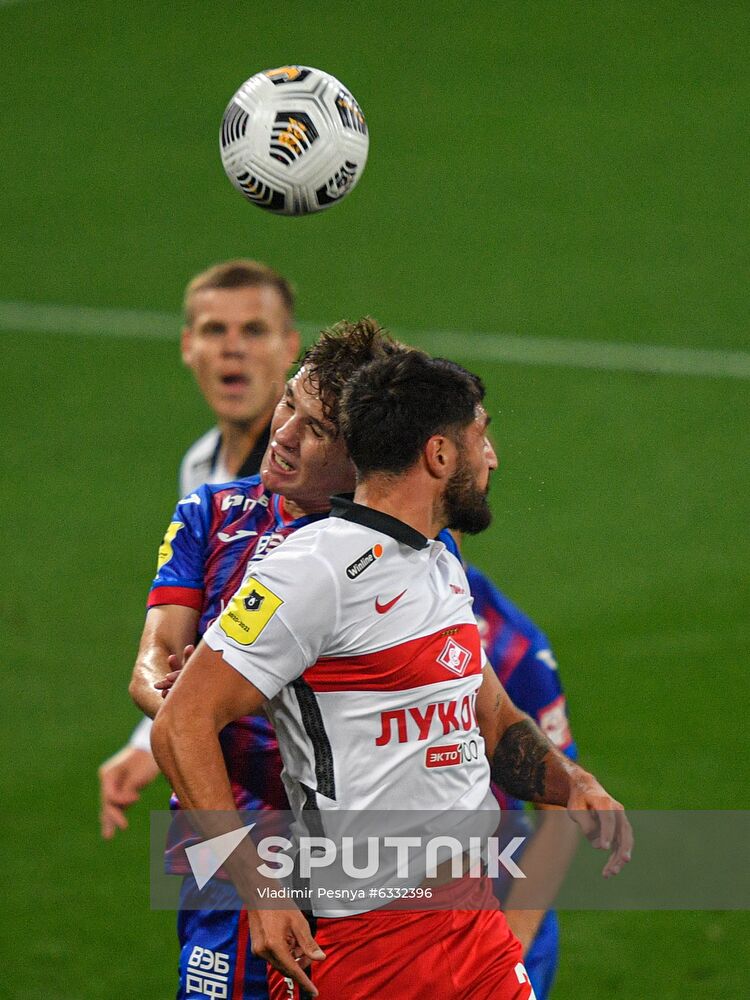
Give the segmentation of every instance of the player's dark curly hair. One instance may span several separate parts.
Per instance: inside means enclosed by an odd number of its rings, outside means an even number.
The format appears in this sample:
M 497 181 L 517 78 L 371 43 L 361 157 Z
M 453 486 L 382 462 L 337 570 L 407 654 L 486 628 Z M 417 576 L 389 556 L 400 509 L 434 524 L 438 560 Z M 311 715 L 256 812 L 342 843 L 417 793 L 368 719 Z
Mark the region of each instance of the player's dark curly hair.
M 348 381 L 341 399 L 340 426 L 351 457 L 360 476 L 373 472 L 400 473 L 413 466 L 430 437 L 444 433 L 457 441 L 462 430 L 470 425 L 476 416 L 476 407 L 483 401 L 485 389 L 480 378 L 458 365 L 443 358 L 432 358 L 420 351 L 403 349 L 397 353 L 377 359 L 361 367 Z
M 344 387 L 358 369 L 369 362 L 388 357 L 408 350 L 398 342 L 372 317 L 365 317 L 355 322 L 342 321 L 322 331 L 317 341 L 302 357 L 301 365 L 305 370 L 305 381 L 311 392 L 320 395 L 324 417 L 338 430 L 340 403 Z

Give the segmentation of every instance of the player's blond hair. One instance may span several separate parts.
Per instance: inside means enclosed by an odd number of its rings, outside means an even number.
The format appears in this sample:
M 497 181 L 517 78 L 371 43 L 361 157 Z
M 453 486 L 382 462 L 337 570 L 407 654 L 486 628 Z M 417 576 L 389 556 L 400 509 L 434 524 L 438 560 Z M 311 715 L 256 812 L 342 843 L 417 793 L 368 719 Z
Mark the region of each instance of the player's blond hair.
M 276 290 L 285 305 L 291 326 L 294 320 L 295 298 L 294 288 L 286 278 L 274 269 L 260 262 L 249 259 L 237 259 L 216 264 L 195 276 L 187 285 L 184 297 L 184 312 L 185 322 L 189 327 L 194 319 L 192 300 L 196 293 L 210 289 L 230 289 L 260 287 L 270 287 Z

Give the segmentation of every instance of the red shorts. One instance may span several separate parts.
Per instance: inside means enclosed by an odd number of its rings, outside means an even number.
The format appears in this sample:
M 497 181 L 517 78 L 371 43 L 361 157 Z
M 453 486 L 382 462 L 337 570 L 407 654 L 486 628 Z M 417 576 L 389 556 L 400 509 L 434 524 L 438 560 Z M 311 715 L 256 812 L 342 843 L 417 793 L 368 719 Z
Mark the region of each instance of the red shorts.
M 485 896 L 493 893 L 489 880 L 471 880 L 465 902 L 473 906 L 486 905 L 485 909 L 412 911 L 385 908 L 349 917 L 318 919 L 315 939 L 328 957 L 308 970 L 322 1000 L 369 1000 L 382 996 L 398 1000 L 533 1000 L 534 994 L 522 963 L 521 946 L 510 930 L 503 914 Z M 271 1000 L 305 1000 L 296 985 L 269 967 L 269 991 Z

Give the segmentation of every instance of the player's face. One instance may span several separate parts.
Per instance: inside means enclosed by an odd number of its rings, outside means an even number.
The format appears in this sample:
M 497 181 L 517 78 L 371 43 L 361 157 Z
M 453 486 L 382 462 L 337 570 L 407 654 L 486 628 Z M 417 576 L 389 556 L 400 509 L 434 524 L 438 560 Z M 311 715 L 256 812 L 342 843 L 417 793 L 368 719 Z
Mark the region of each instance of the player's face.
M 330 498 L 333 494 L 353 491 L 355 483 L 355 471 L 342 438 L 324 417 L 320 398 L 311 391 L 303 368 L 287 385 L 283 396 L 276 407 L 271 426 L 271 440 L 261 463 L 261 474 L 265 488 L 284 496 L 287 502 L 307 514 L 326 511 L 330 508 Z
M 498 466 L 497 456 L 487 434 L 489 419 L 483 407 L 479 406 L 474 421 L 464 432 L 460 441 L 458 465 L 453 475 L 448 481 L 444 495 L 445 514 L 449 527 L 470 534 L 476 534 L 486 529 L 491 521 L 491 511 L 487 498 L 491 474 Z
M 283 389 L 287 372 L 299 348 L 298 333 L 290 329 L 290 317 L 280 294 L 270 286 L 231 289 L 205 289 L 192 296 L 192 323 L 182 331 L 182 356 L 185 364 L 192 369 L 203 395 L 219 421 L 248 425 L 270 414 Z

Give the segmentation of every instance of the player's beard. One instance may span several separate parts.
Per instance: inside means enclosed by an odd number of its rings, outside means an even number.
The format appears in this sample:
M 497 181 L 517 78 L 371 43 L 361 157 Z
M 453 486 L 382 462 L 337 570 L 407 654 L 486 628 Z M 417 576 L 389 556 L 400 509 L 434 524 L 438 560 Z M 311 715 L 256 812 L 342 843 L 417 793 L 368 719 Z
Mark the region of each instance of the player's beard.
M 485 530 L 491 523 L 492 515 L 487 498 L 487 492 L 489 488 L 489 479 L 484 492 L 476 485 L 474 474 L 468 464 L 463 460 L 447 483 L 443 499 L 444 509 L 448 527 L 467 534 L 476 534 Z

